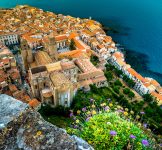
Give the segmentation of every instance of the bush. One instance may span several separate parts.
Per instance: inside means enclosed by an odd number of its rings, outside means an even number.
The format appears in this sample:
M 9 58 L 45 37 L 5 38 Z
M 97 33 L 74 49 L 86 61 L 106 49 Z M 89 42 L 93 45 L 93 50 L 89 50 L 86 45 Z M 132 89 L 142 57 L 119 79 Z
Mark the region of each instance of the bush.
M 107 71 L 106 70 L 105 75 L 108 81 L 111 81 L 113 79 L 113 75 L 111 71 Z
M 135 86 L 135 82 L 131 79 L 129 78 L 125 75 L 123 75 L 123 79 L 131 89 L 132 88 Z
M 130 93 L 130 89 L 129 88 L 125 88 L 124 90 L 123 88 L 123 93 L 127 95 L 128 94 Z
M 80 111 L 78 116 L 72 116 L 74 120 L 72 124 L 73 128 L 69 128 L 68 131 L 69 134 L 75 134 L 85 140 L 95 148 L 93 149 L 100 150 L 108 149 L 111 150 L 116 150 L 127 149 L 129 145 L 130 149 L 132 149 L 143 150 L 141 149 L 148 150 L 146 149 L 151 150 L 153 149 L 153 144 L 155 144 L 151 139 L 151 138 L 147 132 L 143 132 L 145 131 L 140 128 L 141 124 L 137 125 L 133 122 L 129 120 L 129 121 L 125 118 L 129 118 L 129 112 L 123 112 L 119 113 L 119 111 L 114 112 L 111 108 L 115 107 L 110 103 L 109 104 L 109 108 L 106 103 L 102 103 L 100 107 L 92 103 L 92 105 L 89 109 L 85 108 Z M 147 140 L 149 144 L 149 146 L 145 146 L 142 142 L 142 140 Z M 120 111 L 121 106 L 117 106 L 117 107 Z
M 106 71 L 111 71 L 115 69 L 116 68 L 112 65 L 107 63 L 105 66 L 106 67 Z
M 122 71 L 117 69 L 116 67 L 115 70 L 115 74 L 119 77 L 124 74 L 123 73 Z
M 152 102 L 153 101 L 153 97 L 149 94 L 145 94 L 144 96 L 143 94 L 144 101 L 148 102 Z
M 71 39 L 69 48 L 71 49 L 69 50 L 75 50 L 76 48 L 75 42 L 74 39 Z
M 119 91 L 120 87 L 118 86 L 113 86 L 113 90 L 118 94 L 119 94 Z
M 115 81 L 114 84 L 114 85 L 118 86 L 122 86 L 122 84 L 120 80 L 119 79 Z
M 133 97 L 134 99 L 135 95 L 131 90 L 128 95 L 128 97 L 132 99 Z
M 93 54 L 90 58 L 90 60 L 94 66 L 98 66 L 97 65 L 99 62 L 99 58 L 97 56 L 93 56 Z

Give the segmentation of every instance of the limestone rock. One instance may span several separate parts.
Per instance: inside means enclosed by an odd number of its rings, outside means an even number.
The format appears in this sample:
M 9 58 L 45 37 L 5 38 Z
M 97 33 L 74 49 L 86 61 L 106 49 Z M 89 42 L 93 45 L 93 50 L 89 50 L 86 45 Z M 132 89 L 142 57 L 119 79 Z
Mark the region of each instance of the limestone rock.
M 33 150 L 80 150 L 78 149 L 87 150 L 93 150 L 91 149 L 86 149 L 90 147 L 85 141 L 81 140 L 79 141 L 76 137 L 72 137 L 66 133 L 66 131 L 55 126 L 47 122 L 42 118 L 40 114 L 29 107 L 28 105 L 21 102 L 9 96 L 5 95 L 1 94 L 3 95 L 0 95 L 0 150 Z

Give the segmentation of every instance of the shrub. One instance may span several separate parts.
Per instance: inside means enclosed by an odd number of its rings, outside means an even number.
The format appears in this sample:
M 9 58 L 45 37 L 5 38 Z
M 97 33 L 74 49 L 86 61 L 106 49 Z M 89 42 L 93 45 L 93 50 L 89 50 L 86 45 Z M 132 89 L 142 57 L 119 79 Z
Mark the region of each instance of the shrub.
M 125 88 L 124 90 L 123 88 L 123 93 L 125 94 L 129 94 L 130 93 L 130 89 L 129 88 Z
M 93 56 L 93 54 L 90 58 L 90 60 L 94 66 L 98 66 L 97 65 L 99 62 L 99 58 L 97 56 Z
M 122 71 L 117 69 L 116 67 L 115 70 L 115 74 L 119 77 L 124 74 L 123 73 Z
M 120 80 L 119 79 L 115 81 L 114 84 L 114 85 L 118 86 L 122 86 L 122 84 Z
M 131 98 L 135 97 L 135 95 L 131 90 L 128 95 L 129 98 Z
M 111 81 L 113 79 L 113 75 L 111 71 L 107 71 L 106 70 L 105 75 L 108 81 Z
M 69 46 L 70 50 L 75 50 L 76 48 L 75 42 L 74 39 L 71 39 L 70 44 Z
M 119 94 L 119 91 L 120 87 L 118 86 L 113 86 L 113 90 L 118 94 Z
M 74 121 L 72 124 L 73 128 L 68 128 L 68 133 L 73 134 L 77 134 L 75 135 L 79 136 L 85 140 L 90 144 L 97 150 L 105 150 L 103 149 L 116 150 L 127 149 L 129 146 L 129 149 L 146 150 L 152 150 L 156 143 L 152 141 L 152 137 L 149 137 L 152 135 L 149 130 L 143 130 L 143 128 L 140 123 L 134 123 L 129 116 L 129 114 L 133 114 L 133 112 L 126 109 L 124 110 L 122 107 L 118 106 L 114 108 L 114 107 L 110 102 L 109 104 L 105 103 L 101 103 L 100 105 L 96 105 L 94 99 L 91 106 L 92 107 L 85 107 L 80 111 L 78 111 L 78 115 L 76 116 L 71 112 L 70 116 L 72 117 Z

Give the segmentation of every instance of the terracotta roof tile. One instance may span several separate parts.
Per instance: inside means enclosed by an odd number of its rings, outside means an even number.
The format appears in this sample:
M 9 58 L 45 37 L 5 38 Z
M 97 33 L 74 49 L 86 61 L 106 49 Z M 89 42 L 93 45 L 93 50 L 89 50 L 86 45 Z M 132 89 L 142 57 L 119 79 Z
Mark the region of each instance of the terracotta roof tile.
M 34 108 L 40 105 L 40 103 L 37 99 L 34 99 L 30 100 L 28 104 L 33 108 Z

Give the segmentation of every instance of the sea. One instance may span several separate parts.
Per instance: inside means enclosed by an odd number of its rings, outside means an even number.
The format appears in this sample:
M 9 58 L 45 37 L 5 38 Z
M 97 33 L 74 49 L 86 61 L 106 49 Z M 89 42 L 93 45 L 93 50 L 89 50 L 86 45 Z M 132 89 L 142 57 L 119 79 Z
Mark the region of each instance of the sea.
M 91 17 L 96 20 L 100 22 L 105 26 L 110 28 L 111 30 L 107 31 L 107 34 L 112 36 L 115 42 L 120 44 L 121 50 L 125 53 L 126 61 L 138 72 L 144 76 L 154 78 L 162 84 L 162 0 L 0 0 L 0 7 L 5 8 L 10 8 L 19 5 L 25 4 L 41 8 L 47 11 L 51 11 L 55 13 L 74 16 L 74 17 L 87 18 Z

